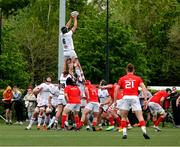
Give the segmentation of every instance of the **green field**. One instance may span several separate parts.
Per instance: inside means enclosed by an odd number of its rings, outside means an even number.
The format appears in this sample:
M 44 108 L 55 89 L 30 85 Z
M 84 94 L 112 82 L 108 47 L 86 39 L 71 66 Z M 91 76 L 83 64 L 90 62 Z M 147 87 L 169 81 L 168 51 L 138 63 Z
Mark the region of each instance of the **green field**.
M 36 130 L 35 126 L 30 130 L 25 130 L 25 125 L 23 126 L 19 126 L 13 125 L 11 126 L 3 124 L 0 124 L 0 146 L 180 146 L 180 129 L 167 127 L 163 128 L 163 132 L 155 132 L 153 128 L 148 128 L 148 133 L 151 138 L 150 140 L 145 140 L 142 135 L 140 128 L 134 128 L 128 131 L 128 139 L 124 140 L 121 139 L 122 134 L 118 132 L 114 131 L 109 132 L 103 131 L 94 132 L 90 131 L 82 130 L 78 132 L 74 131 L 54 131 L 52 130 L 48 131 Z

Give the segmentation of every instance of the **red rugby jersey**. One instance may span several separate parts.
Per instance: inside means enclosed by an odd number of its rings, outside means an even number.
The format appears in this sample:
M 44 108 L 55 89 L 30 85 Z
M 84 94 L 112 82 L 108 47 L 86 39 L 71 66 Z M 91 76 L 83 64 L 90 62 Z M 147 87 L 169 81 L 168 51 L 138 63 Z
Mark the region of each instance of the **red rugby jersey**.
M 160 101 L 163 96 L 165 99 L 170 95 L 165 91 L 162 90 L 157 92 L 150 98 L 150 100 L 148 101 L 153 102 L 160 104 Z
M 64 92 L 64 93 L 68 95 L 68 103 L 73 104 L 80 104 L 80 93 L 81 93 L 79 88 L 77 86 L 73 86 L 69 85 L 65 87 Z
M 92 102 L 99 102 L 98 97 L 98 90 L 96 86 L 97 85 L 88 85 L 87 87 L 89 95 L 89 101 Z
M 138 88 L 140 84 L 141 83 L 143 82 L 141 78 L 140 77 L 135 75 L 131 73 L 128 73 L 128 74 L 124 76 L 119 79 L 118 84 L 123 90 L 123 95 L 136 95 L 137 97 L 138 93 Z

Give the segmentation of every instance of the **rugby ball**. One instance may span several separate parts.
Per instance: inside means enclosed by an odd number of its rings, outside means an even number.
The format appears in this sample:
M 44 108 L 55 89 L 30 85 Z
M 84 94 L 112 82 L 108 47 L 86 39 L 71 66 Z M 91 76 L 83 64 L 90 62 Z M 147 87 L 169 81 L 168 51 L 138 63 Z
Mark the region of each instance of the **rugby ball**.
M 80 14 L 79 13 L 78 11 L 75 11 L 71 12 L 71 14 L 72 17 L 76 17 Z

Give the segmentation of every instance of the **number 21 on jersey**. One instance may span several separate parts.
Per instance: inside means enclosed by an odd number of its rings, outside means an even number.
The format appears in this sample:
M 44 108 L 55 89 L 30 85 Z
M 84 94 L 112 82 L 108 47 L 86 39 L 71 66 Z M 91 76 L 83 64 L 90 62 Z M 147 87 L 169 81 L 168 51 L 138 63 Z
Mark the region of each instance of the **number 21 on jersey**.
M 126 80 L 125 83 L 125 88 L 128 89 L 134 88 L 134 86 L 135 80 Z

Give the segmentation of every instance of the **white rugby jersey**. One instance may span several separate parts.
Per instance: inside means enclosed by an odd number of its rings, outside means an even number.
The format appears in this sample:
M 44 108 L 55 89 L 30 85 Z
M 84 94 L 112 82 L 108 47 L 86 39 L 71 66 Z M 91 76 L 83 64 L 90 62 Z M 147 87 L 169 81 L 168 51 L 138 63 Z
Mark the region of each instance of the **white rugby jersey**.
M 109 94 L 107 90 L 108 89 L 98 89 L 98 96 L 101 104 L 103 102 L 108 98 Z
M 61 33 L 61 40 L 64 52 L 65 51 L 74 50 L 74 46 L 72 36 L 73 33 L 71 29 L 70 31 L 64 34 Z
M 49 96 L 52 92 L 53 84 L 52 84 L 43 83 L 39 85 L 38 88 L 41 89 L 42 89 L 39 94 L 38 96 L 40 100 L 40 101 L 44 99 L 47 99 L 47 101 Z
M 59 87 L 54 85 L 52 88 L 50 95 L 53 99 L 57 99 L 60 94 L 60 90 Z
M 60 90 L 58 86 L 57 85 L 53 85 L 55 86 L 52 88 L 52 93 L 50 94 L 51 98 L 52 96 L 51 103 L 55 108 L 59 103 L 59 99 L 58 98 L 60 94 Z
M 63 74 L 61 74 L 60 79 L 60 83 L 65 85 L 66 87 L 66 82 L 67 78 L 70 78 L 68 77 L 72 78 L 72 77 L 69 73 L 65 78 Z

